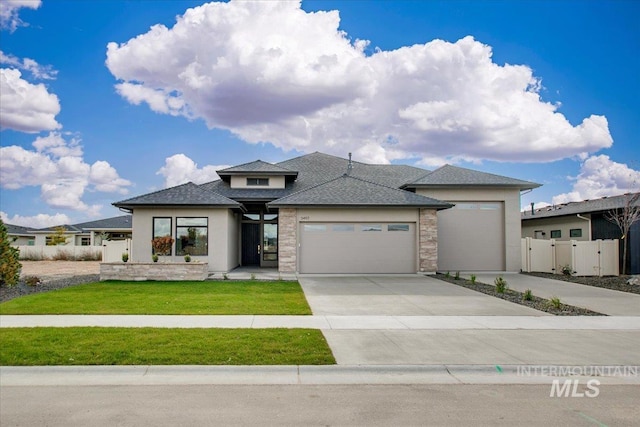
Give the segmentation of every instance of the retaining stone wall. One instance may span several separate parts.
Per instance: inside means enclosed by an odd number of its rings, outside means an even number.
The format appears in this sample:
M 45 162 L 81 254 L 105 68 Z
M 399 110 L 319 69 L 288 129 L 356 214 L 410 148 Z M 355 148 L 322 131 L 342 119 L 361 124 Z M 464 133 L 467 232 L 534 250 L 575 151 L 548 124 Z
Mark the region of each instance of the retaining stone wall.
M 143 281 L 147 280 L 168 281 L 204 281 L 208 276 L 208 263 L 195 262 L 187 263 L 166 263 L 162 262 L 156 263 L 148 263 L 117 262 L 113 263 L 100 263 L 100 280 L 128 280 Z

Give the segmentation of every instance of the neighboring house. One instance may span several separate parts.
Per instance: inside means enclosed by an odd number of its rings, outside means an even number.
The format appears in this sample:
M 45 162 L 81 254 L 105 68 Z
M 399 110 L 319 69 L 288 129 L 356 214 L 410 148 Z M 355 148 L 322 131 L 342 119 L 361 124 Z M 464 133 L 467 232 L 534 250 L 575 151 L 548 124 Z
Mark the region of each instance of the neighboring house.
M 70 246 L 102 246 L 102 239 L 111 240 L 122 240 L 131 238 L 132 232 L 132 222 L 131 215 L 125 215 L 116 217 L 71 225 L 61 225 L 65 230 L 64 234 L 67 239 L 65 245 Z M 56 233 L 56 227 L 37 229 L 6 224 L 9 237 L 15 239 L 12 244 L 15 246 L 45 246 L 50 243 L 51 236 Z
M 31 246 L 35 245 L 35 237 L 33 234 L 34 229 L 27 227 L 20 226 L 9 224 L 4 224 L 7 230 L 7 234 L 11 244 L 15 246 Z
M 621 239 L 621 231 L 616 225 L 605 219 L 605 213 L 612 211 L 620 211 L 634 193 L 630 194 L 562 204 L 522 212 L 522 237 L 529 237 L 539 239 L 571 240 L 586 241 L 602 239 Z M 631 228 L 628 238 L 620 241 L 620 245 L 627 243 L 627 272 L 634 274 L 640 273 L 640 222 L 636 222 Z M 620 251 L 620 269 L 622 272 L 622 261 L 623 251 L 621 246 Z
M 208 262 L 210 271 L 227 272 L 238 266 L 276 267 L 282 272 L 317 273 L 402 273 L 433 272 L 437 270 L 464 271 L 500 270 L 520 271 L 520 191 L 538 188 L 539 184 L 508 178 L 447 165 L 433 172 L 407 165 L 371 165 L 316 152 L 274 164 L 256 161 L 218 171 L 219 180 L 199 185 L 189 183 L 113 203 L 118 207 L 133 213 L 133 236 L 131 260 L 135 262 L 150 262 L 152 255 L 151 241 L 155 238 L 169 236 L 175 240 L 170 252 L 160 258 L 179 262 L 187 252 L 194 259 Z

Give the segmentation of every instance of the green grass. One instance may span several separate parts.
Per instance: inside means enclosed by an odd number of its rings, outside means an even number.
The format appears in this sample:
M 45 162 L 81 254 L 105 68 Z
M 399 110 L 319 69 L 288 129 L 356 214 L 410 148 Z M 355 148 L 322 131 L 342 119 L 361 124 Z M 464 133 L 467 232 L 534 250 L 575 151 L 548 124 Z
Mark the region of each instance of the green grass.
M 194 282 L 118 282 L 114 281 L 85 284 L 54 291 L 24 296 L 0 304 L 0 314 L 155 314 L 232 315 L 252 314 L 261 315 L 306 315 L 311 313 L 299 283 L 288 281 L 216 281 Z
M 0 329 L 0 366 L 72 365 L 312 365 L 335 364 L 335 360 L 320 330 L 304 329 L 172 329 L 150 328 L 97 328 L 75 327 L 71 328 L 15 328 Z

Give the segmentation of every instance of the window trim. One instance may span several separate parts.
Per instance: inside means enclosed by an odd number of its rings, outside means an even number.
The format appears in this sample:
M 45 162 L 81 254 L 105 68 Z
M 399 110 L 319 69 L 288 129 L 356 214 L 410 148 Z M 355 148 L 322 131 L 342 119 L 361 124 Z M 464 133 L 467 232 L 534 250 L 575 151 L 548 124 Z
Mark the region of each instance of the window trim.
M 562 236 L 562 230 L 551 230 L 550 233 L 550 238 L 554 239 L 561 238 Z
M 582 228 L 573 228 L 575 229 L 570 229 L 570 237 L 583 237 Z

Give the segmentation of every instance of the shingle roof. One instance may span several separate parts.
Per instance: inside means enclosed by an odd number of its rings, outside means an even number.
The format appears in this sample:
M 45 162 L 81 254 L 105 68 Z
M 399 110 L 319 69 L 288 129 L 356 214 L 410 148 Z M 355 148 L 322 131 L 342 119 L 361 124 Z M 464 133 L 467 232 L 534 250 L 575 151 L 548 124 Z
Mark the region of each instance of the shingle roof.
M 271 207 L 300 206 L 360 206 L 427 207 L 441 209 L 450 208 L 451 204 L 406 191 L 377 184 L 345 174 L 329 181 L 284 197 L 267 204 Z
M 11 235 L 30 235 L 34 229 L 30 227 L 26 227 L 5 223 L 4 224 L 7 230 L 7 233 Z
M 123 215 L 120 216 L 81 223 L 77 224 L 74 224 L 74 227 L 84 230 L 99 229 L 132 229 L 132 215 Z
M 155 206 L 171 206 L 175 205 L 184 206 L 208 206 L 231 207 L 241 207 L 240 203 L 226 197 L 201 187 L 191 182 L 184 184 L 129 199 L 113 203 L 114 206 L 127 208 L 129 207 L 150 205 Z
M 274 174 L 281 175 L 297 175 L 298 171 L 287 169 L 277 165 L 258 160 L 252 162 L 224 169 L 217 171 L 218 175 L 222 176 L 225 175 L 251 173 L 256 173 L 272 175 Z
M 406 187 L 443 186 L 493 186 L 516 187 L 522 190 L 537 188 L 540 184 L 488 173 L 449 165 L 444 165 L 438 169 L 423 176 L 409 183 Z
M 623 208 L 626 204 L 628 199 L 636 195 L 640 195 L 640 193 L 629 193 L 629 194 L 582 201 L 580 202 L 573 202 L 536 209 L 532 215 L 530 210 L 523 211 L 521 215 L 522 220 L 528 220 L 569 215 L 582 214 L 607 211 L 610 210 Z M 640 197 L 636 197 L 634 206 L 640 206 Z

